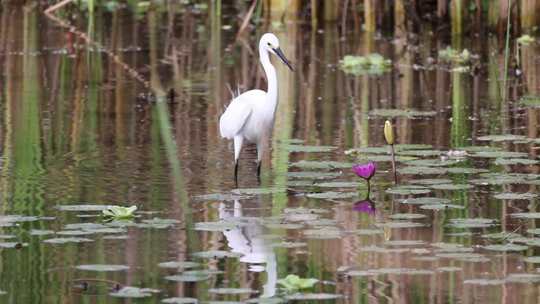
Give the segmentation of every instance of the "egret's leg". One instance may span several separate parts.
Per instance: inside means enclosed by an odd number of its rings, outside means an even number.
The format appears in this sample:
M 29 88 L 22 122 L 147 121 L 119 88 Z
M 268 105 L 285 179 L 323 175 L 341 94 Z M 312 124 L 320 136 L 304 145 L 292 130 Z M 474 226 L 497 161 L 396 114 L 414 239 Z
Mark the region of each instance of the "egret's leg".
M 238 177 L 237 179 L 238 173 L 238 161 L 240 154 L 242 148 L 243 138 L 242 136 L 235 136 L 234 139 L 234 152 L 235 162 L 234 177 L 236 185 L 237 187 L 238 185 Z
M 264 149 L 264 139 L 257 144 L 257 177 L 260 182 L 261 166 Z

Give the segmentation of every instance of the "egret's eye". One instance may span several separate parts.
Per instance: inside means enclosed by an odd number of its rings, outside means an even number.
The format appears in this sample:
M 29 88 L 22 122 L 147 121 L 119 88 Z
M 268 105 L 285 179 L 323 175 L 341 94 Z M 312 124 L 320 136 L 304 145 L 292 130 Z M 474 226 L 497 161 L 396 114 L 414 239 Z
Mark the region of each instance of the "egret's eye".
M 267 46 L 271 46 L 271 43 L 268 42 L 267 44 L 269 45 Z

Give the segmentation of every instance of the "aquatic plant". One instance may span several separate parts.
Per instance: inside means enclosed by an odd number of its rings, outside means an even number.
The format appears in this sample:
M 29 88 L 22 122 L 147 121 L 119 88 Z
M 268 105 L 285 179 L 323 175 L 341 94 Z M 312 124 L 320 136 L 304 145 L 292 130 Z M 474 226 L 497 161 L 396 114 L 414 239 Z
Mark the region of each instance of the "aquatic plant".
M 363 75 L 370 74 L 379 75 L 389 70 L 391 66 L 391 60 L 385 58 L 381 55 L 377 53 L 373 53 L 366 56 L 346 55 L 339 63 L 342 70 L 346 73 L 358 76 L 359 75 Z
M 366 180 L 368 189 L 367 191 L 367 195 L 366 199 L 369 199 L 370 193 L 370 180 L 374 175 L 376 171 L 376 164 L 373 162 L 367 162 L 369 163 L 354 165 L 352 168 L 353 172 L 360 177 Z
M 134 217 L 134 213 L 137 209 L 137 206 L 126 207 L 120 206 L 110 206 L 109 208 L 102 210 L 102 214 L 106 217 L 112 219 L 129 219 Z
M 394 176 L 394 184 L 397 184 L 397 174 L 395 156 L 394 142 L 395 142 L 393 126 L 390 120 L 386 120 L 384 128 L 384 136 L 387 143 L 391 147 L 392 165 L 393 172 Z
M 354 204 L 353 209 L 355 211 L 363 213 L 366 213 L 370 215 L 376 214 L 375 213 L 376 210 L 374 202 L 369 199 L 364 200 L 360 201 L 359 201 Z
M 294 292 L 299 290 L 312 288 L 319 280 L 312 278 L 300 278 L 298 275 L 290 274 L 283 279 L 278 279 L 277 283 L 283 286 L 288 293 Z
M 535 42 L 535 39 L 529 35 L 526 34 L 521 36 L 517 39 L 517 43 L 521 45 L 527 46 Z

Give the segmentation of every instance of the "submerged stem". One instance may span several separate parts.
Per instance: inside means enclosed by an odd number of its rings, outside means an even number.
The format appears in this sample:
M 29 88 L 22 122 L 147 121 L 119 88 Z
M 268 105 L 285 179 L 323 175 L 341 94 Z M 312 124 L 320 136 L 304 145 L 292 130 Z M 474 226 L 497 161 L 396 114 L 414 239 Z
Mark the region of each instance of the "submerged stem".
M 396 165 L 395 156 L 395 151 L 394 146 L 393 144 L 389 145 L 391 146 L 392 166 L 394 177 L 394 183 L 396 186 L 398 182 L 397 175 Z
M 367 195 L 366 200 L 370 200 L 370 190 L 371 188 L 370 183 L 370 179 L 367 179 Z

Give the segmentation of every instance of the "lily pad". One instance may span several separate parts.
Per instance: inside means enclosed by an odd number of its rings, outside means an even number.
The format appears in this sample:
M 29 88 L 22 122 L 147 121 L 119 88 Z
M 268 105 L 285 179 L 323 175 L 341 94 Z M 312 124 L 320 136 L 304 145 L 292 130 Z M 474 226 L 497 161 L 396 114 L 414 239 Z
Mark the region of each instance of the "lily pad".
M 352 233 L 363 236 L 364 235 L 368 236 L 382 234 L 384 233 L 384 230 L 380 229 L 358 229 L 350 232 Z
M 54 234 L 54 231 L 50 230 L 35 229 L 31 229 L 33 230 L 30 230 L 30 235 L 35 236 L 44 236 Z
M 352 168 L 353 164 L 351 163 L 346 162 L 328 161 L 313 161 L 301 160 L 301 161 L 293 163 L 290 164 L 291 167 L 295 167 L 309 169 L 324 169 L 328 170 L 333 169 L 343 169 L 347 168 L 348 169 Z
M 194 298 L 184 297 L 174 297 L 172 298 L 166 298 L 161 301 L 161 303 L 172 304 L 198 304 L 198 299 Z
M 434 156 L 438 156 L 442 154 L 444 152 L 437 150 L 408 150 L 404 151 L 401 151 L 397 152 L 398 155 L 424 157 Z M 429 167 L 430 165 L 411 165 L 414 167 Z M 433 162 L 430 162 L 430 164 L 433 164 Z
M 0 242 L 0 248 L 17 248 L 27 247 L 28 245 L 28 243 L 12 242 Z
M 384 192 L 391 194 L 398 195 L 413 195 L 430 193 L 432 191 L 431 190 L 423 186 L 411 185 L 401 185 L 403 186 L 399 186 L 392 188 L 388 189 Z
M 525 212 L 523 213 L 513 213 L 509 216 L 516 218 L 523 219 L 540 219 L 540 212 Z
M 109 272 L 124 271 L 129 269 L 129 267 L 124 265 L 102 264 L 88 264 L 86 265 L 80 265 L 76 266 L 76 269 L 81 270 L 88 271 L 105 272 Z
M 90 212 L 103 211 L 113 206 L 111 205 L 105 205 L 85 204 L 82 204 L 78 205 L 59 205 L 55 207 L 60 211 L 66 211 L 85 212 Z
M 420 205 L 437 204 L 448 204 L 451 202 L 450 200 L 445 198 L 429 197 L 420 197 L 418 198 L 409 198 L 402 201 L 401 202 L 401 203 L 406 204 Z
M 351 198 L 357 195 L 357 193 L 353 192 L 341 192 L 327 191 L 329 192 L 314 193 L 310 193 L 306 195 L 308 198 L 321 199 L 344 199 Z
M 489 227 L 497 225 L 496 220 L 492 219 L 484 218 L 458 218 L 454 219 L 450 219 L 450 226 L 456 228 L 462 228 L 466 229 L 471 228 L 482 228 Z
M 506 282 L 504 280 L 498 279 L 467 279 L 469 280 L 464 280 L 463 284 L 472 285 L 490 286 L 493 285 L 502 285 Z
M 410 180 L 407 182 L 411 184 L 428 185 L 444 184 L 448 184 L 452 183 L 452 180 L 443 178 L 438 178 L 440 179 L 424 179 Z
M 212 259 L 233 258 L 238 258 L 242 256 L 242 254 L 234 252 L 223 251 L 219 250 L 209 250 L 211 251 L 206 251 L 196 252 L 192 254 L 195 257 L 199 258 Z
M 195 282 L 204 281 L 210 279 L 211 275 L 207 273 L 192 273 L 184 274 L 186 273 L 176 274 L 178 275 L 165 276 L 165 280 L 180 282 Z
M 405 117 L 409 118 L 422 117 L 431 117 L 436 115 L 438 113 L 435 111 L 423 111 L 411 109 L 373 109 L 367 114 L 371 116 L 394 117 Z
M 471 154 L 472 157 L 485 158 L 525 158 L 529 155 L 528 154 L 523 152 L 503 151 L 481 151 Z
M 453 165 L 459 162 L 460 161 L 452 160 L 446 160 L 444 161 L 439 158 L 435 159 L 421 159 L 413 160 L 405 162 L 405 165 L 410 166 L 416 166 L 425 167 L 423 166 L 432 167 L 444 167 L 448 166 Z M 436 152 L 439 153 L 439 151 Z
M 165 229 L 180 223 L 180 221 L 173 219 L 168 219 L 154 218 L 152 219 L 148 219 L 142 220 L 143 224 L 138 224 L 137 227 L 145 228 L 164 229 Z
M 242 224 L 235 222 L 225 221 L 221 220 L 223 221 L 211 222 L 203 222 L 195 223 L 194 229 L 196 230 L 203 231 L 228 231 L 230 230 L 239 228 L 243 226 L 246 226 L 246 224 Z
M 498 142 L 509 141 L 522 140 L 526 138 L 527 137 L 520 135 L 508 134 L 504 134 L 502 135 L 490 135 L 478 137 L 477 140 L 482 141 L 487 141 Z
M 496 165 L 532 165 L 540 163 L 538 160 L 536 160 L 525 158 L 498 158 L 494 161 Z
M 506 279 L 507 282 L 514 283 L 539 283 L 540 281 L 540 274 L 522 273 L 512 273 L 514 274 L 509 274 Z
M 319 183 L 315 184 L 315 186 L 323 188 L 355 188 L 362 184 L 358 182 L 348 182 L 340 181 L 336 181 L 334 182 L 327 182 Z
M 426 225 L 409 221 L 390 221 L 392 222 L 377 223 L 376 226 L 379 227 L 384 227 L 388 228 L 399 229 L 425 227 Z
M 307 229 L 303 231 L 303 233 L 306 238 L 317 239 L 337 239 L 342 237 L 344 232 L 337 228 L 333 227 L 324 227 L 326 228 L 316 229 Z
M 507 192 L 505 193 L 499 193 L 493 196 L 495 197 L 495 198 L 503 200 L 530 200 L 538 197 L 538 195 L 534 193 L 527 192 L 523 193 L 517 193 Z
M 490 245 L 482 246 L 483 249 L 494 251 L 499 251 L 503 252 L 512 251 L 521 251 L 526 250 L 530 247 L 524 245 L 510 244 L 492 244 L 494 245 Z
M 343 296 L 339 294 L 321 293 L 296 293 L 288 295 L 285 298 L 290 301 L 318 301 L 316 300 L 324 301 L 338 299 L 343 297 Z
M 342 174 L 339 172 L 319 172 L 315 171 L 311 172 L 302 171 L 298 172 L 288 172 L 287 174 L 288 178 L 295 179 L 322 179 L 324 180 L 336 178 L 340 176 Z
M 242 189 L 234 189 L 231 191 L 235 194 L 254 195 L 274 194 L 277 193 L 282 193 L 286 192 L 286 188 L 244 188 Z
M 528 257 L 524 258 L 524 261 L 528 263 L 533 263 L 537 264 L 540 263 L 540 256 L 530 256 L 532 257 Z
M 294 144 L 296 145 L 286 145 L 284 148 L 290 152 L 303 152 L 307 153 L 322 152 L 330 152 L 336 149 L 336 147 L 332 146 L 318 146 L 304 145 L 300 145 Z
M 209 293 L 216 294 L 232 295 L 239 294 L 249 294 L 256 293 L 257 291 L 250 288 L 210 288 L 208 291 Z
M 451 209 L 464 209 L 465 207 L 460 205 L 452 204 L 425 204 L 427 205 L 422 205 L 421 204 L 420 209 L 427 210 L 435 210 L 435 211 Z
M 145 288 L 141 288 L 129 286 L 126 286 L 117 291 L 109 293 L 110 296 L 124 298 L 143 298 L 152 296 L 152 294 L 157 293 L 161 292 L 160 291 L 156 289 Z
M 387 246 L 415 246 L 424 245 L 425 243 L 424 241 L 418 240 L 395 240 L 391 241 L 388 241 L 384 242 L 384 245 Z
M 435 185 L 432 185 L 431 187 L 432 189 L 441 190 L 466 190 L 471 189 L 474 187 L 472 185 L 464 184 L 439 184 Z
M 401 174 L 416 175 L 439 175 L 444 174 L 448 172 L 448 168 L 434 167 L 426 167 L 412 166 L 408 166 L 406 167 L 398 168 L 398 172 Z
M 47 239 L 43 241 L 44 243 L 55 244 L 77 243 L 88 242 L 93 242 L 93 240 L 92 239 L 76 237 L 68 237 L 64 238 L 55 238 Z
M 393 214 L 388 217 L 394 220 L 410 220 L 421 219 L 426 218 L 426 215 L 422 214 L 406 213 L 401 213 L 397 214 Z
M 201 266 L 201 264 L 196 262 L 188 261 L 171 261 L 167 262 L 159 263 L 158 266 L 162 268 L 179 269 L 195 268 Z
M 488 170 L 484 169 L 475 168 L 463 167 L 452 167 L 447 169 L 448 173 L 453 174 L 474 174 L 486 172 L 490 172 Z
M 250 198 L 250 196 L 244 195 L 239 195 L 228 193 L 216 193 L 212 194 L 208 194 L 195 196 L 192 198 L 196 201 L 230 201 L 241 200 Z
M 357 276 L 361 277 L 366 276 L 389 275 L 430 275 L 434 274 L 434 271 L 430 270 L 419 269 L 411 268 L 382 268 L 378 269 L 358 270 L 352 270 L 345 273 L 349 276 L 355 277 Z

